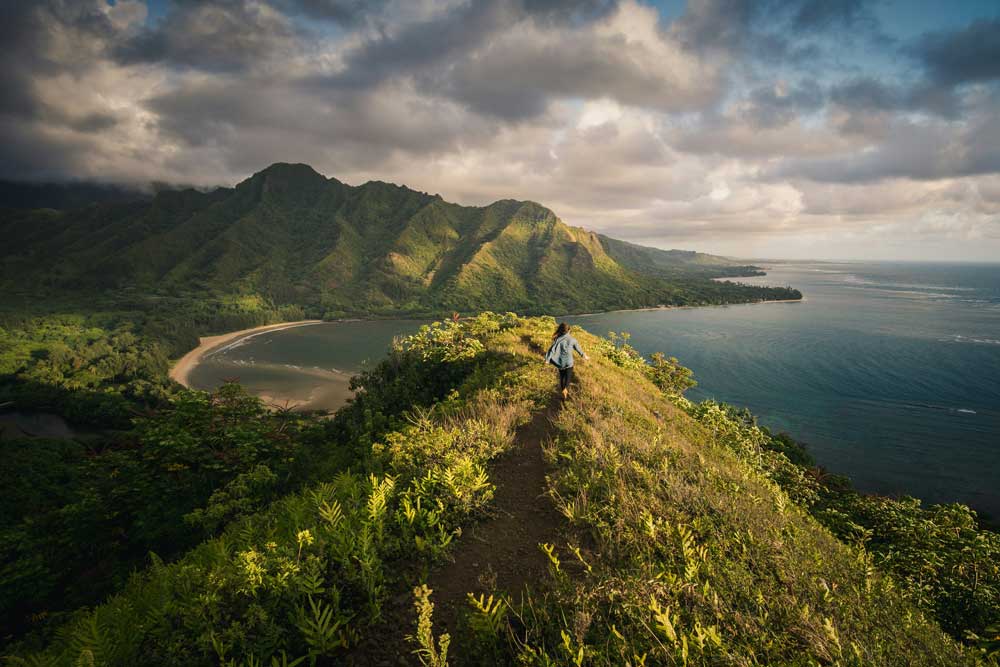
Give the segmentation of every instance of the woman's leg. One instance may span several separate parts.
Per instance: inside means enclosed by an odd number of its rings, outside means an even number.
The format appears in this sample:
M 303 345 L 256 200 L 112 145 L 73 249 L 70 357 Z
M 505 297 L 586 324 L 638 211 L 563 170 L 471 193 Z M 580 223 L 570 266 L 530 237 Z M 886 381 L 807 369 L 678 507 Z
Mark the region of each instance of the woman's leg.
M 573 371 L 573 366 L 559 370 L 559 382 L 560 390 L 564 398 L 568 396 L 568 387 L 572 377 Z

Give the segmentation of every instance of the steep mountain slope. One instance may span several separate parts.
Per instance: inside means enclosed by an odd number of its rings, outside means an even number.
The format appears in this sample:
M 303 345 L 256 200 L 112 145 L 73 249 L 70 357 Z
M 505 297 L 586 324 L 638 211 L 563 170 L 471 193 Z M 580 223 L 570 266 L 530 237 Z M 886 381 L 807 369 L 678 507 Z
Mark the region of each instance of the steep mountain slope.
M 277 303 L 295 303 L 330 313 L 363 312 L 423 312 L 485 308 L 557 312 L 673 304 L 721 303 L 797 297 L 792 291 L 720 285 L 712 277 L 753 274 L 754 270 L 713 256 L 639 247 L 565 225 L 550 210 L 533 202 L 502 200 L 481 208 L 451 204 L 436 196 L 377 181 L 353 187 L 322 176 L 306 165 L 275 164 L 232 188 L 203 193 L 192 190 L 162 192 L 148 202 L 98 204 L 73 211 L 9 211 L 0 217 L 0 231 L 7 241 L 1 255 L 0 284 L 75 290 L 138 288 L 141 292 L 171 293 L 194 291 L 261 295 Z

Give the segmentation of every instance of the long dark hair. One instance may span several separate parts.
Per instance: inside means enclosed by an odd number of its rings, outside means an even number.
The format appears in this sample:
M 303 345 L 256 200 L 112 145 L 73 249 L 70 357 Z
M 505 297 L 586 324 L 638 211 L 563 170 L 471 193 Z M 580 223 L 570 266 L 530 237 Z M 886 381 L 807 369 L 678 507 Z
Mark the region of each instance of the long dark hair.
M 560 323 L 554 333 L 551 339 L 555 340 L 560 337 L 568 333 L 570 329 L 569 325 L 565 323 Z

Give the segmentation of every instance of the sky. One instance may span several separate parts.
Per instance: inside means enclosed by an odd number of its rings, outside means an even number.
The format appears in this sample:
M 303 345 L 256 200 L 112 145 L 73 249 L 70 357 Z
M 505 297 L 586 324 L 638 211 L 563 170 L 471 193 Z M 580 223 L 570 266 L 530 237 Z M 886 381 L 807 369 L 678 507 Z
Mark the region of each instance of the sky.
M 151 183 L 230 186 L 275 162 L 303 162 L 348 184 L 387 180 L 472 206 L 507 198 L 538 200 L 566 222 L 637 243 L 744 257 L 1000 261 L 1000 1 L 856 0 L 575 0 L 33 0 L 0 0 L 0 39 L 6 48 L 0 72 L 0 178 L 30 182 L 87 181 L 149 187 Z

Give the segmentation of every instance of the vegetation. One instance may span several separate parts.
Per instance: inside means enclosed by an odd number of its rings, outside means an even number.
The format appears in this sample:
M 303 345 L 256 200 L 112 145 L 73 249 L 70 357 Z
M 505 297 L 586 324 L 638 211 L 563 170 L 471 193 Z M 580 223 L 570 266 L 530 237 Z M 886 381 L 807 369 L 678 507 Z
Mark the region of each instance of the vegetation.
M 484 341 L 517 323 L 513 317 L 483 317 L 470 323 L 429 327 L 405 341 L 384 363 L 364 376 L 359 398 L 326 428 L 330 436 L 352 432 L 355 442 L 324 450 L 335 460 L 316 461 L 288 477 L 311 482 L 304 489 L 255 512 L 238 514 L 220 537 L 207 541 L 170 566 L 154 555 L 152 567 L 94 612 L 79 612 L 51 642 L 47 659 L 74 664 L 82 656 L 104 664 L 214 664 L 238 655 L 240 661 L 303 653 L 310 658 L 335 654 L 356 642 L 364 629 L 379 618 L 387 587 L 398 562 L 434 561 L 460 532 L 459 525 L 484 507 L 492 492 L 484 464 L 510 444 L 514 427 L 527 415 L 533 399 L 527 389 L 500 394 L 496 385 L 506 379 L 511 359 L 485 348 Z M 366 449 L 350 446 L 380 436 L 378 424 L 394 422 L 388 410 L 394 393 L 419 396 L 444 378 L 456 378 L 455 367 L 467 371 L 458 389 L 422 413 L 416 403 L 409 406 L 417 411 Z M 188 450 L 184 443 L 161 442 L 169 450 Z M 349 463 L 335 458 L 353 453 Z
M 556 413 L 547 457 L 551 468 L 547 492 L 565 520 L 562 534 L 537 548 L 552 573 L 524 598 L 488 587 L 469 591 L 465 626 L 455 634 L 434 632 L 434 594 L 425 585 L 427 572 L 444 561 L 469 524 L 488 511 L 495 484 L 490 463 L 512 446 L 517 428 L 546 402 L 552 378 L 537 358 L 554 321 L 487 314 L 473 319 L 435 324 L 400 342 L 385 361 L 358 379 L 358 398 L 329 422 L 261 411 L 259 403 L 230 386 L 215 398 L 183 391 L 164 408 L 137 420 L 128 460 L 152 491 L 114 491 L 151 501 L 160 493 L 176 511 L 155 515 L 159 530 L 187 531 L 209 538 L 172 561 L 157 555 L 104 603 L 45 624 L 8 649 L 12 664 L 199 665 L 315 664 L 358 659 L 353 653 L 385 618 L 394 599 L 413 595 L 409 626 L 397 629 L 421 664 L 640 665 L 789 664 L 897 665 L 984 664 L 995 637 L 998 548 L 995 535 L 979 530 L 967 508 L 922 508 L 915 503 L 860 496 L 815 468 L 799 445 L 759 427 L 747 413 L 714 402 L 692 404 L 681 396 L 693 379 L 673 358 L 657 357 L 650 364 L 630 348 L 624 334 L 603 339 L 577 334 L 592 359 L 578 375 L 577 394 Z M 4 450 L 9 464 L 35 476 L 6 500 L 7 515 L 22 517 L 26 506 L 72 506 L 76 491 L 96 479 L 73 444 L 47 443 L 44 464 L 23 448 Z M 181 464 L 178 489 L 167 491 L 142 470 Z M 955 637 L 976 633 L 965 648 L 941 630 L 942 625 Z M 49 500 L 46 487 L 65 495 Z
M 365 391 L 332 421 L 319 421 L 286 411 L 273 413 L 235 384 L 226 385 L 210 396 L 201 392 L 179 391 L 136 418 L 129 430 L 90 437 L 86 442 L 0 441 L 0 454 L 8 493 L 3 525 L 3 565 L 0 571 L 0 621 L 11 630 L 25 627 L 33 615 L 44 612 L 46 621 L 56 612 L 97 601 L 123 583 L 134 568 L 144 563 L 150 550 L 168 558 L 191 547 L 235 519 L 251 513 L 292 490 L 353 463 L 384 431 L 401 426 L 403 410 L 433 405 L 474 369 L 452 357 L 444 368 L 439 360 L 392 355 L 383 365 L 354 379 Z
M 191 301 L 215 303 L 228 298 L 256 299 L 280 308 L 295 307 L 310 317 L 334 318 L 347 315 L 436 314 L 492 308 L 531 313 L 562 313 L 652 306 L 713 304 L 801 298 L 797 290 L 717 282 L 713 278 L 758 274 L 759 270 L 707 255 L 642 248 L 567 226 L 537 203 L 503 200 L 484 207 L 464 207 L 443 201 L 440 197 L 381 182 L 352 187 L 322 176 L 305 165 L 275 164 L 232 189 L 163 191 L 149 200 L 98 203 L 68 211 L 38 210 L 0 210 L 0 232 L 7 242 L 0 254 L 0 288 L 27 301 L 58 296 L 146 299 L 145 308 L 172 309 L 186 324 Z
M 12 630 L 24 627 L 33 614 L 56 612 L 95 602 L 121 586 L 135 567 L 143 565 L 150 550 L 169 557 L 190 548 L 233 518 L 254 510 L 288 489 L 290 483 L 313 465 L 322 450 L 323 460 L 336 460 L 336 452 L 324 452 L 321 426 L 288 413 L 272 413 L 232 384 L 211 396 L 198 392 L 180 392 L 163 409 L 136 419 L 132 430 L 83 442 L 65 441 L 0 441 L 0 456 L 5 493 L 0 538 L 2 548 L 0 622 Z
M 461 602 L 460 625 L 435 632 L 434 609 L 455 612 L 455 600 L 435 601 L 428 574 L 446 565 L 465 529 L 491 512 L 498 460 L 513 448 L 519 427 L 547 406 L 553 378 L 538 360 L 554 320 L 484 313 L 475 318 L 431 324 L 396 344 L 383 361 L 353 380 L 356 398 L 330 419 L 268 409 L 233 383 L 212 394 L 181 389 L 166 379 L 167 362 L 195 345 L 199 335 L 309 317 L 450 313 L 492 307 L 532 313 L 800 298 L 798 291 L 717 281 L 760 272 L 712 255 L 645 248 L 566 226 L 539 204 L 506 200 L 481 208 L 460 207 L 424 193 L 376 181 L 352 188 L 299 165 L 274 165 L 233 189 L 164 191 L 152 197 L 84 189 L 65 193 L 66 210 L 2 210 L 0 231 L 8 242 L 0 258 L 0 404 L 64 415 L 80 431 L 73 440 L 0 439 L 0 622 L 6 662 L 19 665 L 267 665 L 364 664 L 363 650 L 377 642 L 408 652 L 422 665 L 473 664 L 566 665 L 995 665 L 1000 654 L 1000 535 L 983 529 L 969 507 L 861 495 L 845 480 L 817 467 L 802 444 L 760 426 L 747 411 L 710 401 L 695 404 L 682 397 L 695 379 L 674 357 L 641 358 L 623 334 L 577 336 L 593 358 L 579 374 L 573 399 L 553 413 L 543 493 L 565 519 L 551 541 L 525 546 L 551 574 L 525 592 L 502 589 L 484 575 Z

